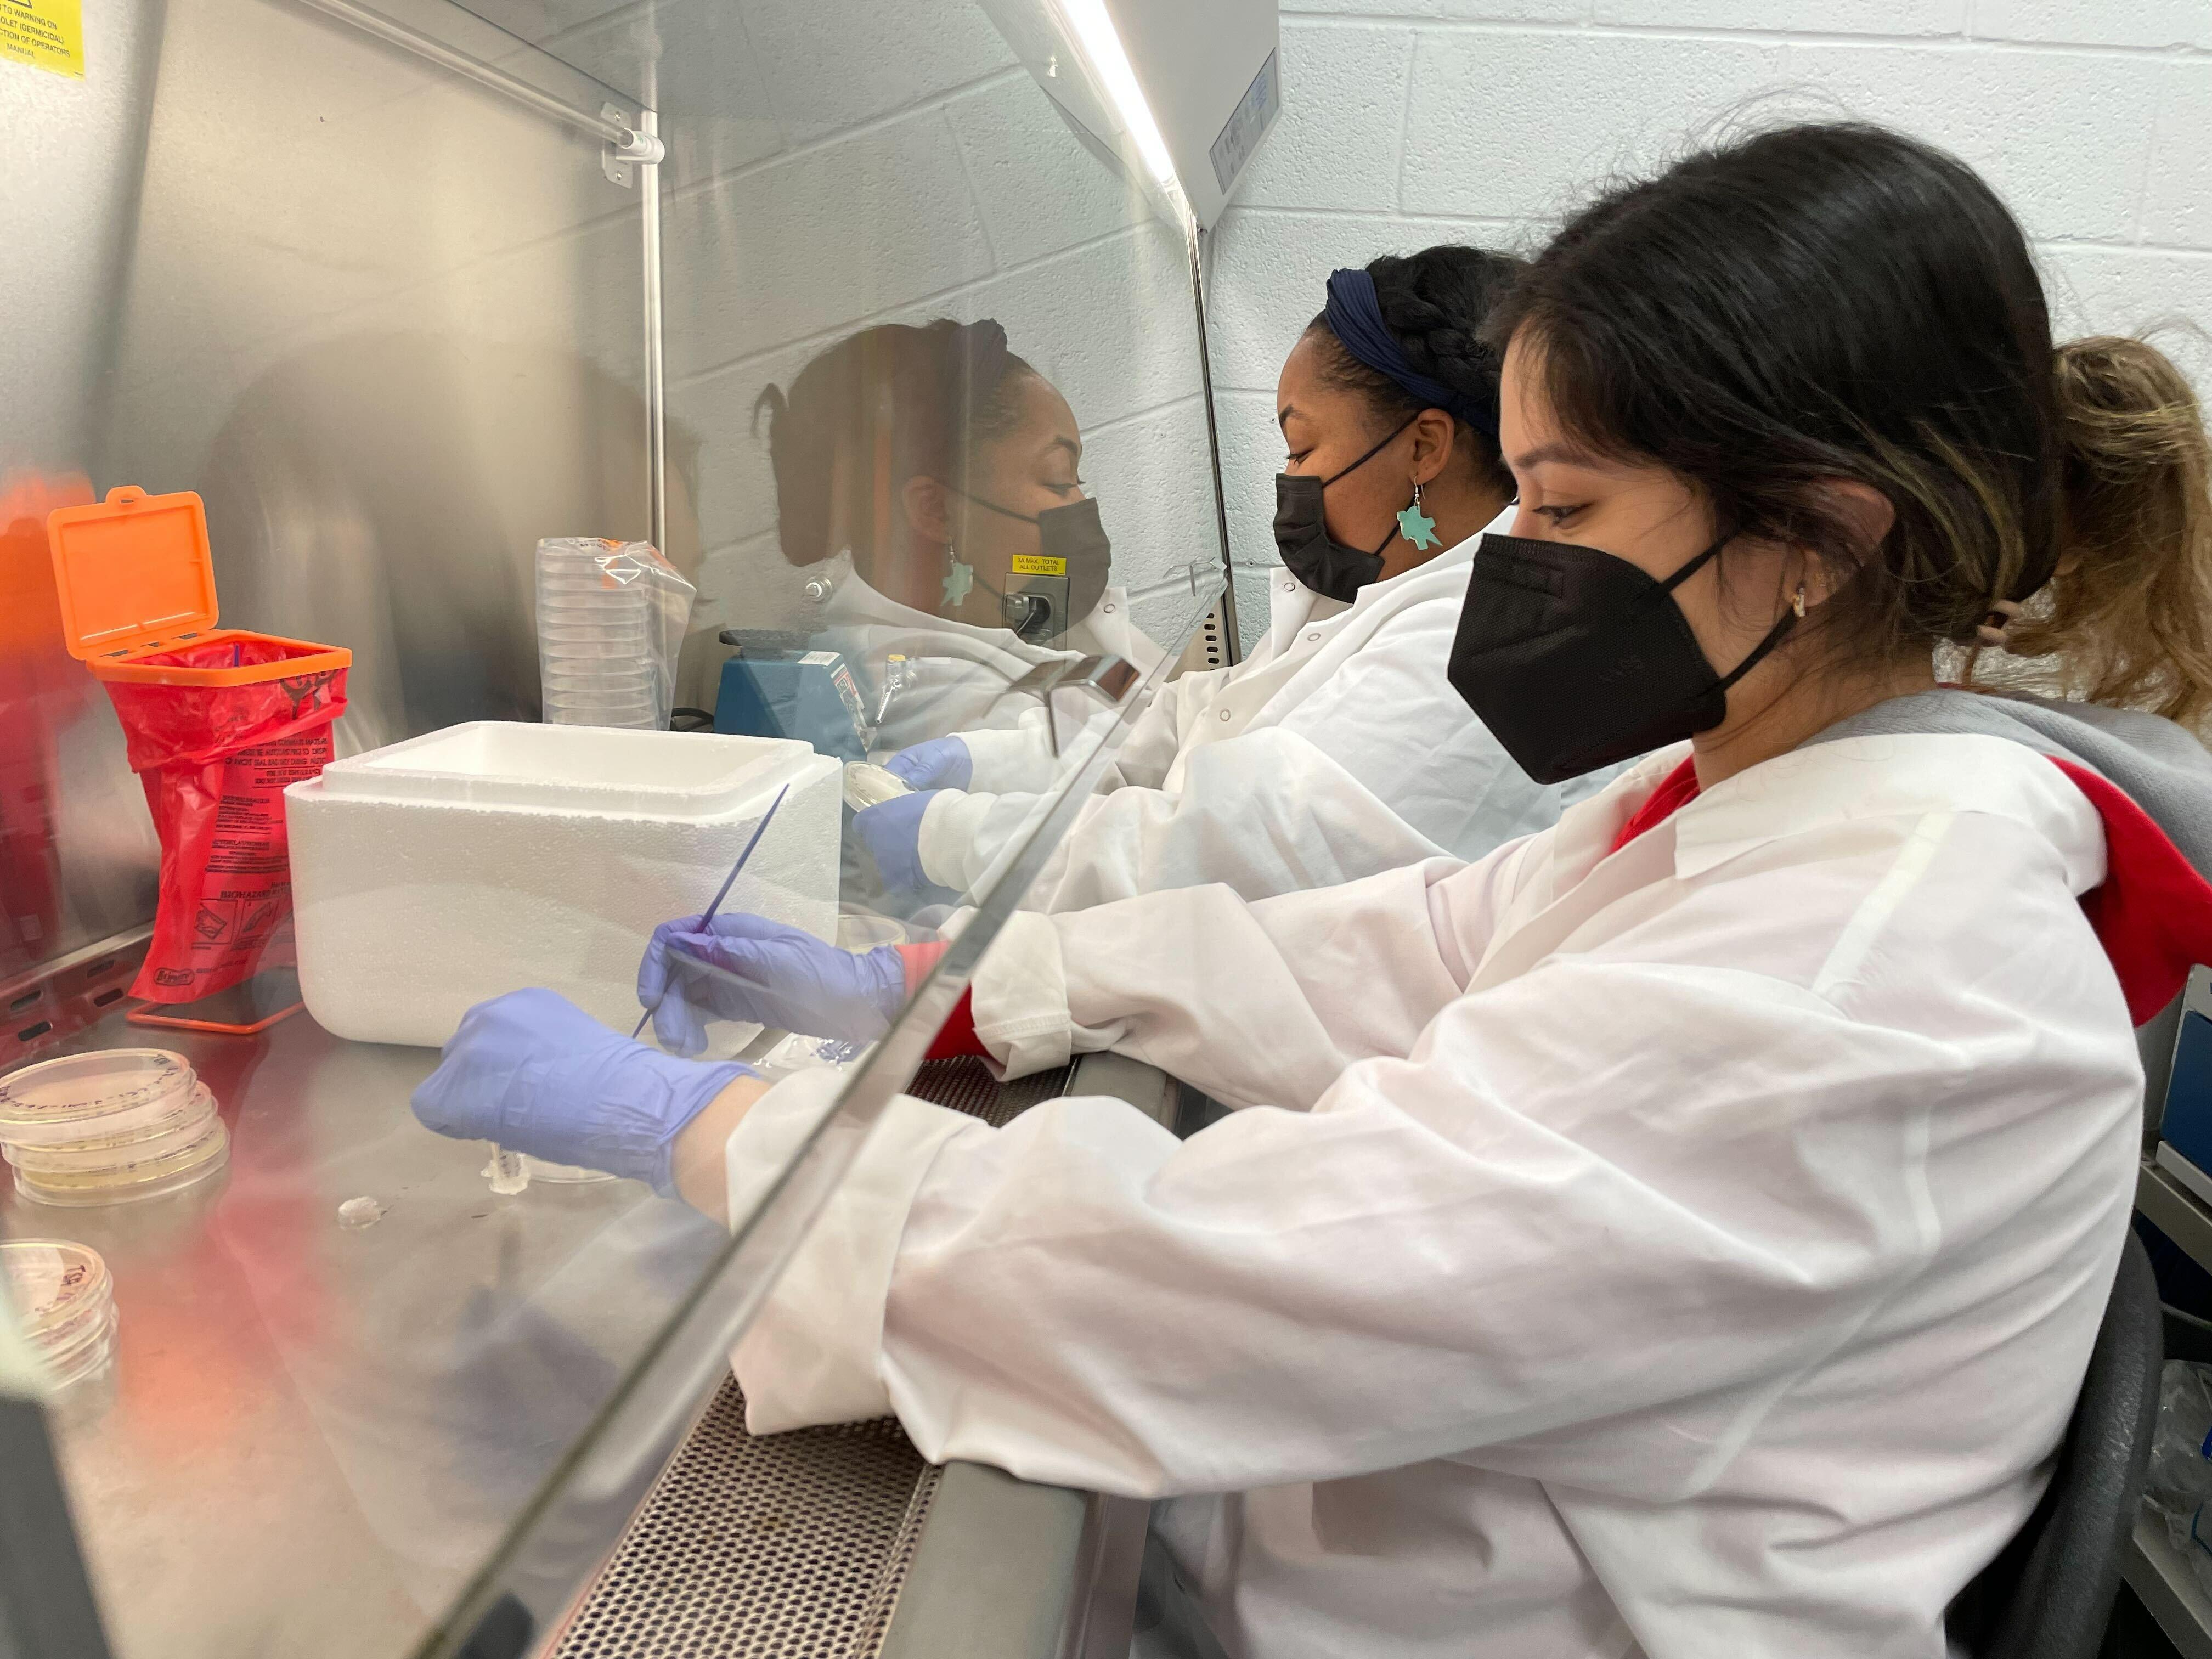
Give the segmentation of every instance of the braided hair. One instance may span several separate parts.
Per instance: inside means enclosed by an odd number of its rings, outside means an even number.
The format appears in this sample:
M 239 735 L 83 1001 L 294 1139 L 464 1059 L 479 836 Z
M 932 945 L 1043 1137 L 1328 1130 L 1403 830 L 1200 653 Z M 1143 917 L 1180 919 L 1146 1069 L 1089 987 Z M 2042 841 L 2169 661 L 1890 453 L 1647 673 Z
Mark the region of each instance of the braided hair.
M 1018 419 L 1018 383 L 1036 371 L 1009 349 L 1004 329 L 993 319 L 964 325 L 941 318 L 922 325 L 879 325 L 859 331 L 810 359 L 786 390 L 771 385 L 754 404 L 755 426 L 766 416 L 782 551 L 793 566 L 814 564 L 842 550 L 833 544 L 835 525 L 847 525 L 851 550 L 865 568 L 891 538 L 884 508 L 908 478 L 922 475 L 963 485 L 980 447 L 1010 433 Z
M 1367 264 L 1382 317 L 1412 368 L 1493 407 L 1498 400 L 1502 356 L 1480 337 L 1488 313 L 1507 292 L 1526 264 L 1514 256 L 1446 243 L 1407 256 L 1383 255 Z M 1323 313 L 1316 315 L 1305 331 L 1322 345 L 1319 375 L 1324 385 L 1358 393 L 1372 410 L 1372 428 L 1380 434 L 1399 425 L 1427 406 L 1395 381 L 1359 362 L 1338 342 Z M 1455 447 L 1465 453 L 1477 477 L 1511 495 L 1516 486 L 1494 439 L 1459 421 Z

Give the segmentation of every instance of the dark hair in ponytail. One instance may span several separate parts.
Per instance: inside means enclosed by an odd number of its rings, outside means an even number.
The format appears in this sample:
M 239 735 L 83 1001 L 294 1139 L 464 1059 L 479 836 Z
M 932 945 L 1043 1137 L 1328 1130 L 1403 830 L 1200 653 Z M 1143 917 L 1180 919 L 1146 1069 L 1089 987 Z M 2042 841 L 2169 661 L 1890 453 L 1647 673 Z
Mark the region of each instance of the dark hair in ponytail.
M 848 526 L 854 554 L 865 560 L 879 551 L 885 509 L 906 480 L 921 474 L 962 485 L 981 447 L 1009 434 L 1017 417 L 1017 383 L 1036 371 L 1008 348 L 1004 330 L 993 319 L 964 325 L 940 319 L 921 326 L 880 325 L 863 330 L 821 351 L 794 376 L 788 392 L 770 385 L 753 405 L 756 428 L 765 414 L 777 497 L 779 537 L 786 557 L 794 565 L 813 564 L 842 550 L 831 543 L 836 524 Z
M 1382 319 L 1413 368 L 1492 409 L 1497 405 L 1501 353 L 1482 336 L 1487 316 L 1525 266 L 1513 256 L 1446 243 L 1407 256 L 1382 255 L 1364 266 L 1373 280 Z M 1326 343 L 1321 376 L 1324 383 L 1358 393 L 1370 404 L 1378 434 L 1398 426 L 1428 405 L 1394 380 L 1359 362 L 1337 341 L 1323 313 L 1315 316 L 1306 332 Z M 1514 483 L 1492 437 L 1459 421 L 1455 446 L 1464 450 L 1478 477 L 1511 495 Z
M 1856 123 L 1787 126 L 1692 155 L 1656 179 L 1613 190 L 1574 216 L 1490 321 L 1490 338 L 1526 348 L 1564 432 L 1599 453 L 1664 465 L 1703 493 L 1722 533 L 1790 544 L 1829 564 L 1838 579 L 1821 622 L 1838 654 L 1889 659 L 1972 641 L 1997 601 L 2024 602 L 2027 615 L 2007 635 L 2009 654 L 2041 657 L 2041 682 L 2100 702 L 2148 708 L 2195 726 L 2212 709 L 2212 503 L 2206 499 L 2208 438 L 2186 383 L 2160 354 L 2140 342 L 2100 339 L 2055 349 L 2042 288 L 2018 223 L 1984 180 L 1956 158 L 1894 131 Z M 1896 519 L 1878 546 L 1869 545 L 1832 488 L 1838 478 L 1870 484 L 1891 502 Z

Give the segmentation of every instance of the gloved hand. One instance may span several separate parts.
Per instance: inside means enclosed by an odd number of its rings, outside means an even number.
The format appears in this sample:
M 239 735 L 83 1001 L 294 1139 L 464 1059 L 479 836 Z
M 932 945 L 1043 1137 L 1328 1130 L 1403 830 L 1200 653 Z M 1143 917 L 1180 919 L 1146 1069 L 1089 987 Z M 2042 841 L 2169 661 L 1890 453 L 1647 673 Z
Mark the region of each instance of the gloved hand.
M 916 790 L 925 791 L 940 788 L 968 789 L 973 779 L 973 757 L 964 739 L 953 736 L 927 740 L 902 750 L 883 763 L 885 768 Z
M 939 791 L 927 790 L 902 796 L 861 810 L 854 815 L 854 826 L 872 854 L 886 887 L 893 891 L 916 892 L 933 886 L 921 866 L 918 842 L 923 817 Z
M 410 1103 L 418 1120 L 441 1134 L 484 1140 L 550 1162 L 579 1165 L 649 1182 L 662 1195 L 672 1195 L 672 1154 L 678 1133 L 735 1078 L 761 1074 L 735 1060 L 708 1065 L 659 1053 L 610 1030 L 550 989 L 522 989 L 471 1008 L 444 1048 L 441 1065 L 415 1091 Z
M 827 944 L 800 930 L 750 914 L 733 912 L 717 915 L 709 925 L 696 915 L 665 923 L 655 930 L 640 967 L 637 988 L 641 1005 L 654 1009 L 654 1029 L 664 1046 L 680 1054 L 696 1054 L 704 1045 L 703 1013 L 826 1037 L 872 1040 L 883 1035 L 905 999 L 905 971 L 897 950 L 886 945 L 859 955 Z

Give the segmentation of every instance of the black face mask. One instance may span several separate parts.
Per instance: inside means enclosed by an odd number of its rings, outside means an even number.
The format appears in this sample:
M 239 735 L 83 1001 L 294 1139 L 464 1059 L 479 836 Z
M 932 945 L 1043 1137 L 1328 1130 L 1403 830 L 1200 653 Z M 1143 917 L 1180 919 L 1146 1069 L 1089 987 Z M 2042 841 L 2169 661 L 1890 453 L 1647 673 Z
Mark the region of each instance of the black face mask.
M 1089 616 L 1102 599 L 1109 571 L 1112 544 L 1102 524 L 1097 500 L 1091 496 L 1033 515 L 1023 514 L 962 490 L 968 501 L 1000 515 L 1038 526 L 1041 549 L 1036 556 L 1017 556 L 1006 592 L 997 593 L 1007 626 L 1023 639 L 1034 643 L 1057 637 Z
M 1325 479 L 1312 475 L 1278 474 L 1276 481 L 1278 504 L 1273 523 L 1274 538 L 1284 565 L 1310 591 L 1349 604 L 1354 599 L 1359 588 L 1378 579 L 1382 565 L 1382 552 L 1400 532 L 1395 526 L 1371 553 L 1334 542 L 1327 532 L 1323 494 L 1327 487 L 1364 465 L 1419 418 L 1418 412 L 1352 463 Z
M 1620 556 L 1581 545 L 1490 533 L 1477 551 L 1447 671 L 1451 684 L 1522 769 L 1540 784 L 1559 782 L 1711 729 L 1726 716 L 1726 692 L 1779 643 L 1802 611 L 1788 611 L 1744 660 L 1725 676 L 1716 674 L 1671 593 L 1718 552 L 1727 538 L 1716 542 L 1662 582 Z

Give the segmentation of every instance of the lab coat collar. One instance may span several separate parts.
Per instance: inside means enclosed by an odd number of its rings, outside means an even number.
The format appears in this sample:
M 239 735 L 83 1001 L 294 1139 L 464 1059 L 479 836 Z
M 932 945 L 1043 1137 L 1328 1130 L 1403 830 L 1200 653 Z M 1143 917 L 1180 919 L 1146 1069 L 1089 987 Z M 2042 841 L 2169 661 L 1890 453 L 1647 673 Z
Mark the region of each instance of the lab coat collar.
M 1002 653 L 1031 665 L 1080 655 L 1087 649 L 1103 648 L 1148 671 L 1163 653 L 1157 644 L 1138 632 L 1129 620 L 1128 595 L 1123 587 L 1111 584 L 1102 591 L 1100 612 L 1075 624 L 1068 647 L 1055 648 L 1033 644 L 1006 627 L 985 627 L 917 610 L 876 590 L 855 572 L 848 551 L 821 562 L 819 573 L 830 582 L 830 591 L 811 624 L 816 629 L 877 628 L 938 641 L 938 653 L 988 660 L 988 653 Z
M 1410 586 L 1448 571 L 1462 569 L 1473 561 L 1484 534 L 1504 532 L 1510 524 L 1515 509 L 1510 505 L 1486 526 L 1419 564 L 1358 588 L 1350 604 L 1315 592 L 1286 575 L 1280 604 L 1271 604 L 1271 621 L 1291 613 L 1287 625 L 1292 629 L 1344 614 L 1393 604 Z
M 2006 738 L 1964 734 L 1893 734 L 1839 739 L 1784 753 L 1730 777 L 1683 806 L 1671 819 L 1675 873 L 1686 880 L 1707 872 L 1731 859 L 1775 840 L 1845 823 L 1944 812 L 1992 814 L 2011 819 L 2046 840 L 2063 861 L 2069 889 L 2078 896 L 2104 879 L 2106 853 L 2101 820 L 2080 790 L 2042 755 Z M 1679 744 L 1634 769 L 1638 786 L 1613 821 L 1613 831 L 1688 750 Z
M 1490 522 L 1423 562 L 1391 577 L 1366 585 L 1358 592 L 1352 606 L 1354 610 L 1382 601 L 1376 596 L 1396 592 L 1419 578 L 1431 577 L 1448 570 L 1464 568 L 1472 562 L 1485 534 L 1504 532 L 1510 525 L 1516 509 L 1510 505 Z

